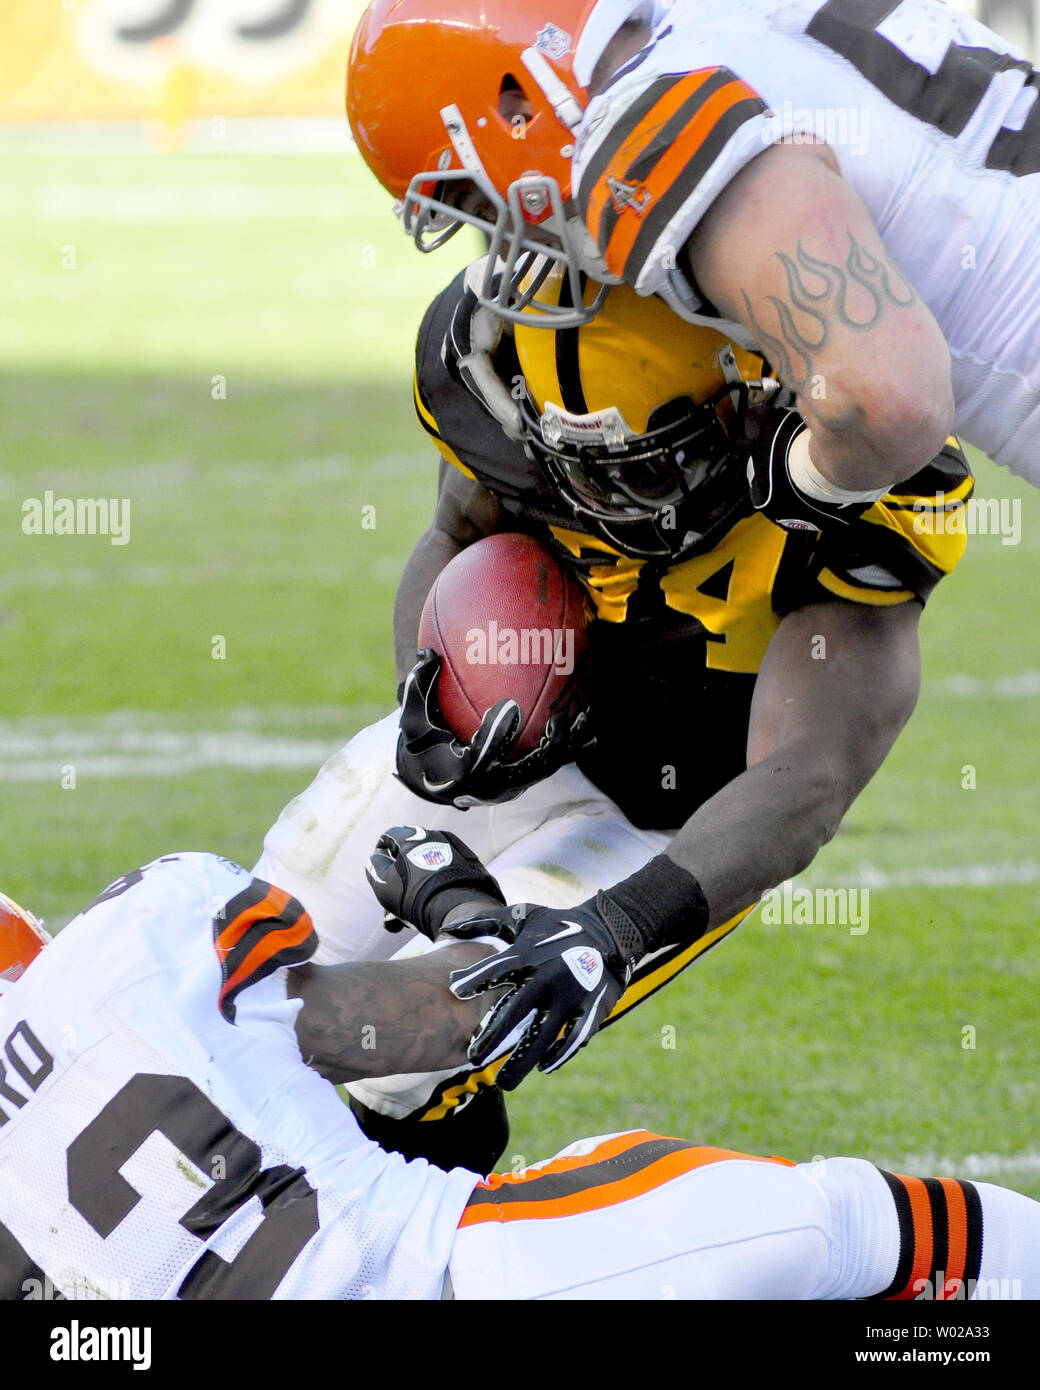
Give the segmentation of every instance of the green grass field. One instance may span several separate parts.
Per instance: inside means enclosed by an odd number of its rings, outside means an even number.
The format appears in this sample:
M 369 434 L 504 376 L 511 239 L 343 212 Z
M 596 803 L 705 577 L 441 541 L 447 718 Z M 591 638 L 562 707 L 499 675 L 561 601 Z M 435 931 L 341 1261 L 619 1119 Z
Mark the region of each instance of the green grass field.
M 4 308 L 0 321 L 0 674 L 1 886 L 59 926 L 117 874 L 170 848 L 211 849 L 252 864 L 267 826 L 334 747 L 393 703 L 390 607 L 399 569 L 431 512 L 436 466 L 410 406 L 411 346 L 424 305 L 474 248 L 460 244 L 424 259 L 396 232 L 385 201 L 356 159 L 310 156 L 9 149 L 0 140 Z M 1034 607 L 1040 587 L 1040 498 L 980 460 L 980 493 L 1022 499 L 1021 545 L 977 536 L 961 569 L 939 589 L 925 616 L 926 687 L 919 710 L 885 767 L 812 871 L 811 882 L 871 886 L 869 932 L 750 923 L 553 1078 L 536 1077 L 515 1097 L 509 1162 L 540 1157 L 580 1135 L 643 1125 L 713 1143 L 804 1159 L 820 1153 L 855 1152 L 898 1167 L 986 1177 L 1040 1196 L 1038 1033 L 1040 866 L 1040 652 Z M 22 503 L 45 495 L 130 498 L 130 543 L 115 547 L 106 536 L 25 536 Z M 976 789 L 962 788 L 966 766 L 975 768 Z

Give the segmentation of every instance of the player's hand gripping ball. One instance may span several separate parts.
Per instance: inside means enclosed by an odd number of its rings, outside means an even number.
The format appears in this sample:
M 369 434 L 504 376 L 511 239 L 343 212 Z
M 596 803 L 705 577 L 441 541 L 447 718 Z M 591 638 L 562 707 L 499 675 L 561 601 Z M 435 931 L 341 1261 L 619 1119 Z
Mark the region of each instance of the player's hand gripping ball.
M 460 807 L 509 800 L 569 762 L 590 740 L 583 662 L 587 647 L 585 600 L 580 586 L 545 548 L 526 535 L 501 534 L 484 539 L 463 551 L 442 571 L 428 597 L 421 619 L 419 660 L 405 683 L 396 773 L 415 794 L 435 803 Z

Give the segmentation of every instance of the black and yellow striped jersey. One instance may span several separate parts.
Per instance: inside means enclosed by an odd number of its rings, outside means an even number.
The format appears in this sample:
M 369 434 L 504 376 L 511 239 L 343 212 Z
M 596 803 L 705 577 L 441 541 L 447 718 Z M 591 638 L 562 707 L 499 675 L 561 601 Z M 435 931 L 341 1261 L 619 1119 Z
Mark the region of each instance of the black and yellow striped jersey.
M 711 548 L 674 559 L 645 559 L 626 554 L 584 515 L 580 520 L 521 441 L 512 440 L 462 379 L 457 360 L 467 349 L 465 280 L 461 274 L 431 305 L 419 331 L 416 352 L 415 402 L 419 420 L 445 458 L 496 496 L 508 517 L 507 528 L 527 531 L 548 544 L 585 587 L 594 619 L 591 630 L 597 744 L 580 765 L 636 824 L 667 829 L 682 823 L 700 803 L 743 770 L 753 679 L 784 615 L 815 602 L 843 601 L 881 607 L 925 600 L 964 554 L 965 536 L 935 521 L 969 497 L 974 483 L 965 455 L 954 438 L 924 471 L 900 486 L 838 535 L 785 531 L 754 510 L 749 498 L 735 511 L 733 524 Z M 556 360 L 564 398 L 579 399 L 583 366 L 578 329 L 556 330 Z M 512 340 L 504 337 L 495 367 L 510 386 L 521 373 Z M 711 728 L 710 749 L 690 747 L 691 710 L 699 727 Z M 734 485 L 747 493 L 745 460 L 734 455 Z

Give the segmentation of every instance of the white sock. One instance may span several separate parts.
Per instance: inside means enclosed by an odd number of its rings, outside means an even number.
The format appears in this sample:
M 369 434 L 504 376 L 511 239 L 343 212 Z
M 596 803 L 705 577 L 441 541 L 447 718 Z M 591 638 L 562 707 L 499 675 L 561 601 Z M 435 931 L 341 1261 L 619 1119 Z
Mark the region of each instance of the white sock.
M 983 1249 L 978 1285 L 971 1296 L 978 1299 L 1009 1299 L 1040 1300 L 1040 1203 L 1011 1190 L 978 1181 L 975 1185 L 982 1203 L 983 1221 Z
M 934 1254 L 933 1238 L 948 1250 L 958 1243 L 951 1229 L 933 1230 L 927 1193 L 922 1180 L 886 1175 L 865 1160 L 837 1158 L 800 1166 L 824 1192 L 830 1205 L 832 1228 L 831 1263 L 826 1282 L 815 1296 L 832 1299 L 866 1298 L 880 1295 L 991 1299 L 1040 1300 L 1040 1203 L 1013 1191 L 983 1182 L 962 1183 L 961 1211 L 968 1210 L 968 1247 L 978 1253 L 979 1227 L 978 1212 L 981 1207 L 981 1255 L 977 1275 L 971 1261 L 948 1254 L 942 1261 L 943 1269 L 928 1268 L 922 1277 L 912 1277 L 914 1240 L 926 1239 Z M 907 1182 L 915 1191 L 918 1213 L 925 1211 L 924 1232 L 919 1234 L 907 1195 Z M 960 1198 L 954 1187 L 945 1183 L 949 1201 Z M 928 1189 L 937 1190 L 936 1180 L 928 1180 Z

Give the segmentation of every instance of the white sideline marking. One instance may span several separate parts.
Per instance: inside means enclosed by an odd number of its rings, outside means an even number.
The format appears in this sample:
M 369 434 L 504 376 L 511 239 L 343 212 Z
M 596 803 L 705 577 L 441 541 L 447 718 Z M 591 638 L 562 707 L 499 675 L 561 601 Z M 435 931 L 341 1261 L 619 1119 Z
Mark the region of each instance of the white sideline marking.
M 937 692 L 957 696 L 994 696 L 1002 698 L 1027 698 L 1040 696 L 1040 671 L 1028 671 L 1018 675 L 984 679 L 965 674 L 958 674 L 933 683 L 925 681 L 923 693 Z
M 161 716 L 124 712 L 69 722 L 59 717 L 0 722 L 0 782 L 60 782 L 63 766 L 72 765 L 78 777 L 174 777 L 208 768 L 231 768 L 252 771 L 300 769 L 315 771 L 361 725 L 386 712 L 383 707 L 361 704 L 351 707 L 239 709 L 226 716 L 232 726 L 223 730 L 162 727 Z M 292 737 L 293 730 L 310 730 L 331 725 L 342 731 L 323 736 Z
M 906 887 L 931 887 L 942 888 L 1029 885 L 1040 883 L 1040 862 L 1028 860 L 1018 863 L 1009 862 L 989 865 L 959 865 L 948 868 L 932 868 L 920 866 L 902 870 L 885 871 L 869 863 L 862 863 L 856 872 L 846 875 L 829 871 L 826 882 L 831 885 L 838 877 L 844 886 L 873 889 L 882 889 Z M 807 875 L 804 881 L 818 887 L 817 876 Z
M 1011 1175 L 1026 1173 L 1040 1173 L 1040 1151 L 1028 1151 L 1018 1155 L 1006 1155 L 994 1153 L 971 1154 L 958 1158 L 929 1152 L 910 1154 L 897 1161 L 896 1171 L 923 1176 L 935 1175 L 974 1179 L 985 1179 L 992 1176 Z M 893 1171 L 887 1162 L 879 1162 L 878 1166 Z
M 220 767 L 256 771 L 299 768 L 317 770 L 343 740 L 295 740 L 238 732 L 212 732 L 193 735 L 166 735 L 154 744 L 123 753 L 92 751 L 84 747 L 84 739 L 73 736 L 63 740 L 50 756 L 12 755 L 0 738 L 0 755 L 9 760 L 0 771 L 0 782 L 59 782 L 63 765 L 73 765 L 78 778 L 153 777 L 179 776 L 203 769 Z

